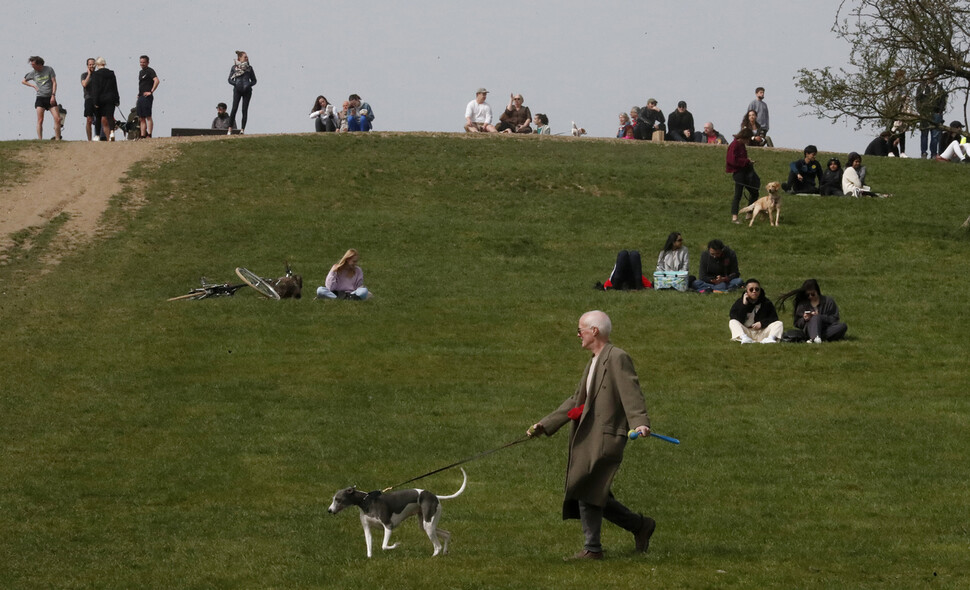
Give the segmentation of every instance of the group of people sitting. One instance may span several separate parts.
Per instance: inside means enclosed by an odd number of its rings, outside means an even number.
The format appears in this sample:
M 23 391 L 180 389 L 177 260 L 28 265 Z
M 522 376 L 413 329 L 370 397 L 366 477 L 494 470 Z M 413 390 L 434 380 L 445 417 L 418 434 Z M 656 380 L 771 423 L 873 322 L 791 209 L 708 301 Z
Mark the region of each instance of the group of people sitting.
M 527 134 L 551 134 L 548 117 L 544 114 L 538 113 L 533 116 L 529 107 L 524 105 L 524 98 L 521 94 L 511 93 L 509 103 L 500 117 L 497 125 L 492 125 L 493 117 L 491 107 L 486 101 L 489 90 L 482 87 L 477 89 L 475 98 L 466 105 L 464 128 L 466 132 L 475 133 L 479 132 L 490 133 Z
M 342 103 L 341 107 L 338 111 L 323 95 L 319 95 L 314 101 L 309 117 L 314 120 L 315 130 L 319 132 L 369 132 L 373 127 L 372 123 L 375 117 L 372 107 L 357 94 L 351 94 L 348 99 Z
M 959 162 L 970 163 L 970 146 L 967 142 L 967 136 L 962 133 L 963 125 L 960 121 L 952 121 L 947 128 L 939 133 L 939 145 L 942 149 L 939 154 L 934 156 L 935 160 L 945 162 Z M 905 135 L 901 133 L 894 133 L 890 131 L 884 131 L 869 143 L 865 150 L 865 155 L 892 157 L 907 157 L 905 153 Z
M 687 108 L 687 104 L 684 100 L 679 101 L 676 110 L 671 112 L 666 119 L 655 98 L 650 98 L 644 107 L 633 106 L 628 114 L 624 112 L 619 114 L 619 125 L 616 138 L 661 141 L 690 142 L 724 145 L 728 144 L 725 136 L 716 130 L 711 122 L 705 123 L 701 132 L 696 132 L 693 114 Z M 741 122 L 740 129 L 749 128 L 752 133 L 746 140 L 747 145 L 756 146 L 773 146 L 767 134 L 769 117 L 767 106 L 764 102 L 764 88 L 758 87 L 756 91 L 756 97 L 749 105 Z
M 794 301 L 793 319 L 794 329 L 787 332 L 778 317 L 775 305 L 768 298 L 759 280 L 750 278 L 745 281 L 741 279 L 737 254 L 719 239 L 711 240 L 701 258 L 698 277 L 689 275 L 689 254 L 681 232 L 671 232 L 658 256 L 653 282 L 642 274 L 640 254 L 635 250 L 620 251 L 609 279 L 604 283 L 596 283 L 596 289 L 634 290 L 656 288 L 668 276 L 675 276 L 682 280 L 664 284 L 662 288 L 672 288 L 683 291 L 690 289 L 700 293 L 724 293 L 743 288 L 742 296 L 731 306 L 729 324 L 732 340 L 744 343 L 774 343 L 782 340 L 815 343 L 838 340 L 844 337 L 848 327 L 841 321 L 838 307 L 831 297 L 823 296 L 817 281 L 813 279 L 806 280 L 801 287 L 783 294 L 776 302 L 782 310 L 789 299 Z
M 790 163 L 787 181 L 782 184 L 782 189 L 790 194 L 819 194 L 825 196 L 839 195 L 859 197 L 864 196 L 888 196 L 884 194 L 873 192 L 871 188 L 865 184 L 867 172 L 862 163 L 862 157 L 856 152 L 850 152 L 847 157 L 847 167 L 843 169 L 840 160 L 835 157 L 829 159 L 824 169 L 817 160 L 817 147 L 809 144 L 803 151 L 803 157 Z

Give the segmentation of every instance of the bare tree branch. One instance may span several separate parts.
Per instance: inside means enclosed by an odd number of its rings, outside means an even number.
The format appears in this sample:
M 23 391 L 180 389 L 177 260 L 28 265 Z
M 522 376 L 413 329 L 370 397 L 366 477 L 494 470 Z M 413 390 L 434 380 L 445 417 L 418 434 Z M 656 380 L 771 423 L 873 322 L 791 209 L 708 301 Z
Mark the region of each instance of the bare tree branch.
M 917 124 L 926 128 L 936 126 L 933 110 L 927 107 L 925 87 L 931 85 L 939 90 L 936 95 L 944 96 L 948 93 L 964 105 L 964 120 L 970 91 L 970 0 L 842 0 L 836 13 L 832 31 L 849 45 L 847 64 L 836 71 L 829 67 L 814 70 L 800 69 L 794 81 L 804 97 L 799 103 L 820 119 L 853 121 L 858 129 L 864 125 L 876 128 L 904 128 Z M 923 88 L 924 101 L 912 101 L 917 88 Z

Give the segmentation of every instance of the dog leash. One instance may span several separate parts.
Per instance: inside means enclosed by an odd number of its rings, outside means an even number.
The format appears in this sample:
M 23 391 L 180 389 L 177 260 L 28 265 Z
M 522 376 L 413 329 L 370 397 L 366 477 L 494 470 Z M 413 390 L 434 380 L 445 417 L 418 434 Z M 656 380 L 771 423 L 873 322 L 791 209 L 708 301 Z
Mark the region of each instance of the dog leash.
M 496 452 L 527 441 L 533 438 L 527 435 L 498 447 L 475 455 L 435 470 L 383 489 L 380 493 L 386 492 L 404 485 L 424 478 L 432 475 L 455 467 L 481 458 Z

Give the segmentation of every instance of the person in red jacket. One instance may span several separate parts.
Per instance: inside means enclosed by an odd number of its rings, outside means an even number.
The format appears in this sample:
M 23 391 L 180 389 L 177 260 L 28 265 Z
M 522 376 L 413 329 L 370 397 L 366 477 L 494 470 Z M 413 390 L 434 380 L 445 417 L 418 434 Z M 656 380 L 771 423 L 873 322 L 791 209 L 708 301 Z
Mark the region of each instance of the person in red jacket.
M 735 184 L 731 211 L 732 215 L 732 223 L 738 224 L 738 214 L 740 201 L 744 188 L 748 191 L 748 203 L 752 204 L 757 200 L 760 189 L 760 179 L 754 168 L 754 162 L 747 158 L 746 145 L 752 136 L 752 129 L 743 127 L 738 133 L 734 135 L 734 139 L 729 146 L 726 155 L 726 172 L 731 173 Z

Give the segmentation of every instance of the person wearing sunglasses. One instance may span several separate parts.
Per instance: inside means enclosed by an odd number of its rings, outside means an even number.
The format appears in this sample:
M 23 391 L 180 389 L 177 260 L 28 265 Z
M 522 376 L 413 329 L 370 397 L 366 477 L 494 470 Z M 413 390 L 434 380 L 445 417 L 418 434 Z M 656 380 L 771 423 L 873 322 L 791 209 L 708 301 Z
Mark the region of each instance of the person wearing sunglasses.
M 732 340 L 743 344 L 756 342 L 765 343 L 775 343 L 779 341 L 783 331 L 783 324 L 779 319 L 775 308 L 757 279 L 749 278 L 745 282 L 742 296 L 731 306 L 729 326 Z

